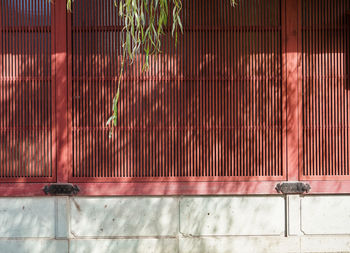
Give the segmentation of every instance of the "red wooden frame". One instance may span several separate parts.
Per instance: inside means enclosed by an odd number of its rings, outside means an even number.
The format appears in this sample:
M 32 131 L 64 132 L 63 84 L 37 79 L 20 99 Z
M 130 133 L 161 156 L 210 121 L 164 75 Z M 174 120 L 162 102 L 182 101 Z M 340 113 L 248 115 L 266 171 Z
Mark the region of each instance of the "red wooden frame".
M 301 116 L 302 109 L 301 98 L 301 19 L 301 0 L 281 0 L 282 38 L 282 90 L 283 118 L 282 122 L 283 156 L 283 171 L 287 172 L 286 177 L 259 177 L 259 181 L 255 178 L 217 178 L 218 182 L 207 181 L 217 179 L 213 177 L 203 178 L 190 178 L 183 180 L 172 178 L 161 178 L 153 181 L 148 178 L 135 178 L 115 181 L 115 179 L 107 178 L 100 178 L 91 184 L 90 178 L 74 178 L 74 182 L 79 186 L 81 191 L 78 195 L 87 196 L 108 196 L 117 195 L 121 196 L 140 195 L 200 195 L 277 194 L 275 187 L 278 182 L 286 180 L 291 181 L 304 180 L 310 184 L 312 194 L 319 194 L 350 193 L 350 181 L 344 181 L 350 177 L 335 176 L 319 177 L 317 182 L 314 177 L 301 177 L 302 159 L 302 146 L 301 139 L 302 135 Z M 52 182 L 66 183 L 73 181 L 72 174 L 72 139 L 71 96 L 70 92 L 72 79 L 71 66 L 71 23 L 70 14 L 66 14 L 66 0 L 56 0 L 52 5 L 52 26 L 54 31 L 52 35 L 53 63 L 53 81 L 55 89 L 52 94 L 55 124 L 54 135 L 55 144 L 53 150 L 55 165 L 57 175 L 53 177 Z M 37 183 L 26 183 L 26 179 L 19 179 L 14 183 L 5 182 L 0 184 L 0 196 L 44 196 L 42 189 L 48 183 L 42 183 L 39 178 Z
M 279 195 L 275 189 L 277 182 L 268 181 L 252 182 L 164 182 L 142 183 L 78 183 L 80 189 L 79 196 L 147 196 L 145 195 L 154 196 L 190 195 L 243 195 L 247 194 L 262 195 Z M 0 183 L 0 196 L 44 196 L 43 188 L 48 183 Z M 350 193 L 350 181 L 309 181 L 311 188 L 311 194 L 346 194 Z

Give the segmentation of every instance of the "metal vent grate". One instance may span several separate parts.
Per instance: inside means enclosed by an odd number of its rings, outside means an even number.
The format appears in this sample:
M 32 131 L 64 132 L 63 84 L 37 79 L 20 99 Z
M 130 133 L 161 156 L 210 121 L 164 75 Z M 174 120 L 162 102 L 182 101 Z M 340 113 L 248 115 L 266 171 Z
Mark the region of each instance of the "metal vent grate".
M 280 179 L 285 176 L 282 166 L 281 45 L 281 8 L 279 0 L 260 1 L 256 0 L 240 1 L 237 7 L 231 8 L 228 1 L 200 0 L 183 1 L 182 19 L 185 33 L 180 37 L 176 48 L 169 29 L 162 41 L 162 54 L 150 57 L 150 71 L 141 72 L 145 59 L 145 55 L 139 54 L 132 65 L 127 65 L 123 78 L 119 108 L 118 126 L 110 140 L 105 123 L 111 113 L 112 98 L 115 93 L 121 55 L 122 24 L 112 0 L 82 0 L 74 2 L 74 11 L 72 15 L 72 88 L 70 92 L 72 97 L 73 133 L 73 180 L 90 180 L 129 180 L 195 180 L 219 178 L 223 180 Z
M 303 97 L 303 137 L 304 161 L 303 176 L 349 176 L 350 148 L 349 136 L 350 126 L 349 94 L 350 90 L 349 82 L 350 32 L 346 11 L 350 9 L 350 2 L 346 0 L 324 0 L 316 1 L 302 0 L 302 41 Z
M 51 94 L 52 90 L 51 71 L 51 13 L 49 0 L 1 0 L 0 11 L 0 102 L 0 181 L 18 181 L 22 180 L 33 181 L 37 178 L 53 177 L 52 150 L 52 116 Z

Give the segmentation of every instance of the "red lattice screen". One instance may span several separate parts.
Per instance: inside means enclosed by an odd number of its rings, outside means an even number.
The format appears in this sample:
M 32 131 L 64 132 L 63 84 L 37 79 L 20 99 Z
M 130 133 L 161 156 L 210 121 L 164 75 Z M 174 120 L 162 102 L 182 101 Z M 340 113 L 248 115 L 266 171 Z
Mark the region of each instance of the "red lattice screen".
M 150 57 L 150 68 L 148 72 L 141 72 L 146 56 L 140 51 L 132 65 L 128 64 L 122 77 L 121 97 L 118 109 L 118 124 L 111 139 L 105 124 L 111 113 L 112 100 L 116 90 L 122 52 L 123 26 L 112 0 L 75 0 L 72 14 L 66 14 L 66 0 L 0 0 L 0 196 L 43 195 L 42 189 L 47 182 L 77 183 L 82 195 L 241 194 L 275 194 L 276 180 L 308 180 L 312 193 L 348 193 L 350 189 L 350 122 L 349 100 L 350 84 L 350 1 L 343 0 L 243 0 L 235 8 L 229 7 L 229 0 L 183 0 L 182 20 L 185 34 L 180 35 L 176 48 L 169 27 L 162 39 L 161 54 Z
M 0 15 L 0 108 L 0 181 L 20 182 L 45 181 L 52 180 L 55 176 L 55 166 L 53 162 L 53 139 L 52 128 L 54 120 L 53 116 L 52 93 L 53 86 L 51 76 L 51 13 L 49 0 L 1 0 Z
M 350 97 L 349 74 L 350 40 L 349 17 L 347 13 L 350 9 L 350 0 L 324 0 L 316 1 L 302 0 L 302 42 L 303 100 L 303 165 L 302 172 L 303 178 L 317 179 L 321 176 L 328 176 L 324 179 L 331 179 L 338 176 L 349 179 L 350 173 L 349 169 L 350 157 Z
M 162 41 L 162 54 L 150 57 L 150 70 L 146 73 L 141 71 L 146 59 L 140 52 L 132 65 L 128 65 L 124 73 L 119 106 L 118 125 L 111 140 L 105 124 L 111 112 L 112 99 L 115 93 L 121 53 L 122 24 L 112 1 L 75 0 L 71 17 L 72 67 L 72 86 L 69 92 L 72 97 L 73 161 L 72 181 L 83 181 L 164 180 L 280 180 L 286 177 L 282 165 L 282 130 L 281 11 L 280 0 L 265 1 L 251 0 L 240 1 L 234 9 L 229 6 L 229 1 L 199 0 L 183 1 L 182 19 L 185 33 L 180 37 L 176 48 L 168 30 Z

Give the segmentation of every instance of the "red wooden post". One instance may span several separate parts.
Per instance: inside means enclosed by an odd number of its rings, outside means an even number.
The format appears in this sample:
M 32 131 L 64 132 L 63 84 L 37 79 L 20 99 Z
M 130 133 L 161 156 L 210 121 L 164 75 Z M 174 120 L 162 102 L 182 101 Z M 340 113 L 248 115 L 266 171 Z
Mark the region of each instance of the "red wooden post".
M 55 30 L 55 22 L 56 24 L 55 17 L 56 17 L 55 12 L 55 5 L 52 1 L 50 5 L 51 11 L 51 84 L 53 88 L 52 89 L 51 95 L 52 115 L 53 122 L 50 126 L 52 133 L 52 139 L 51 143 L 52 147 L 52 162 L 53 168 L 52 172 L 53 174 L 49 176 L 55 177 L 54 178 L 53 182 L 55 182 L 57 177 L 57 150 L 58 150 L 56 127 L 56 74 L 55 72 L 56 68 L 56 64 L 55 60 L 56 56 L 55 54 L 56 50 L 56 45 L 55 41 L 56 37 Z
M 64 172 L 69 175 L 65 175 L 69 180 L 72 175 L 73 175 L 73 160 L 72 129 L 73 126 L 72 121 L 72 66 L 72 45 L 71 33 L 72 35 L 71 28 L 71 13 L 67 13 L 67 24 L 66 28 L 67 42 L 67 51 L 68 55 L 67 70 L 67 77 L 68 81 L 67 86 L 67 93 L 66 93 L 68 103 L 67 108 L 67 115 L 66 113 L 67 121 L 67 144 L 66 144 L 68 151 L 68 155 L 66 163 L 67 163 L 67 170 Z
M 3 79 L 2 81 L 3 75 L 3 71 L 2 62 L 3 58 L 2 49 L 2 35 L 3 31 L 2 22 L 2 4 L 0 4 L 0 15 L 1 13 L 0 22 L 0 104 L 0 118 L 4 113 L 4 101 L 3 103 L 4 98 L 4 94 Z M 0 152 L 0 164 L 1 162 L 0 171 L 0 177 L 1 177 L 5 174 L 4 157 L 5 155 L 3 146 L 2 146 Z M 0 120 L 0 140 L 1 146 L 2 144 L 5 140 L 5 134 L 3 134 L 4 131 L 3 120 Z
M 301 80 L 301 49 L 300 44 L 301 35 L 300 22 L 301 0 L 285 0 L 284 10 L 281 11 L 285 15 L 282 21 L 284 34 L 285 35 L 282 39 L 282 47 L 284 51 L 282 53 L 283 63 L 282 68 L 284 80 L 283 97 L 283 110 L 285 117 L 285 122 L 283 125 L 283 135 L 287 145 L 283 145 L 286 149 L 286 155 L 284 158 L 284 166 L 286 166 L 287 172 L 287 180 L 299 180 L 298 172 L 302 162 L 302 140 L 301 111 L 302 107 Z
M 54 29 L 55 37 L 54 44 L 55 42 L 55 76 L 56 98 L 56 135 L 57 149 L 56 153 L 57 165 L 57 182 L 68 182 L 68 174 L 71 163 L 72 151 L 68 141 L 70 133 L 68 129 L 68 102 L 67 57 L 67 38 L 66 29 L 67 25 L 66 20 L 66 0 L 57 0 L 54 2 L 55 14 L 55 25 Z

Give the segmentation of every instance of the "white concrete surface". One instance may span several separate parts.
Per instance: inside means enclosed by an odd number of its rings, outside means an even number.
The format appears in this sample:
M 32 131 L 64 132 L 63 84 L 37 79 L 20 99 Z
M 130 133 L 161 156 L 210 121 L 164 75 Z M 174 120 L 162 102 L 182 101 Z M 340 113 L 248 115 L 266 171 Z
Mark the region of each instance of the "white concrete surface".
M 114 198 L 71 198 L 70 204 L 71 212 L 71 234 L 75 237 L 100 237 L 127 236 L 175 236 L 178 232 L 179 216 L 178 199 L 169 197 L 147 197 L 140 198 L 132 197 L 118 197 Z
M 59 239 L 65 239 L 69 237 L 69 232 L 68 234 L 69 228 L 69 215 L 68 204 L 69 198 L 67 197 L 57 197 L 56 200 L 56 213 L 57 211 L 56 220 L 56 238 Z
M 283 235 L 285 227 L 285 212 L 284 199 L 278 196 L 276 197 L 187 197 L 180 200 L 180 232 L 186 235 L 274 235 Z
M 301 214 L 300 206 L 301 208 L 300 201 L 300 196 L 298 195 L 289 195 L 291 196 L 287 196 L 288 212 L 285 214 L 289 216 L 288 217 L 287 222 L 288 220 L 288 235 L 302 235 L 300 220 L 300 212 Z
M 301 198 L 301 228 L 304 233 L 310 235 L 330 235 L 343 234 L 345 235 L 350 234 L 350 196 L 332 195 L 334 196 L 306 196 Z
M 20 239 L 22 240 L 14 239 L 0 239 L 0 253 L 68 253 L 68 240 L 41 239 Z
M 38 238 L 42 237 L 53 238 L 55 237 L 55 198 L 43 197 L 45 198 L 0 198 L 0 238 L 12 238 L 29 237 Z
M 334 195 L 330 196 L 310 195 L 304 196 L 290 195 L 285 198 L 281 196 L 213 196 L 125 197 L 54 197 L 0 198 L 0 253 L 51 253 L 102 253 L 106 252 L 139 253 L 226 253 L 232 252 L 273 253 L 331 253 L 350 252 L 350 195 Z
M 178 253 L 178 243 L 176 239 L 114 239 L 86 240 L 74 240 L 76 239 L 70 241 L 70 252 L 79 253 L 102 253 L 106 252 L 117 253 Z
M 339 252 L 345 253 L 350 252 L 350 235 L 346 236 L 306 236 L 300 237 L 301 243 L 301 252 L 315 253 L 324 252 L 341 253 Z
M 300 252 L 300 245 L 299 238 L 295 237 L 286 238 L 282 237 L 245 237 L 240 236 L 236 237 L 224 237 L 208 238 L 204 237 L 200 238 L 189 238 L 180 240 L 180 253 L 231 253 L 235 252 L 244 253 L 289 253 Z

